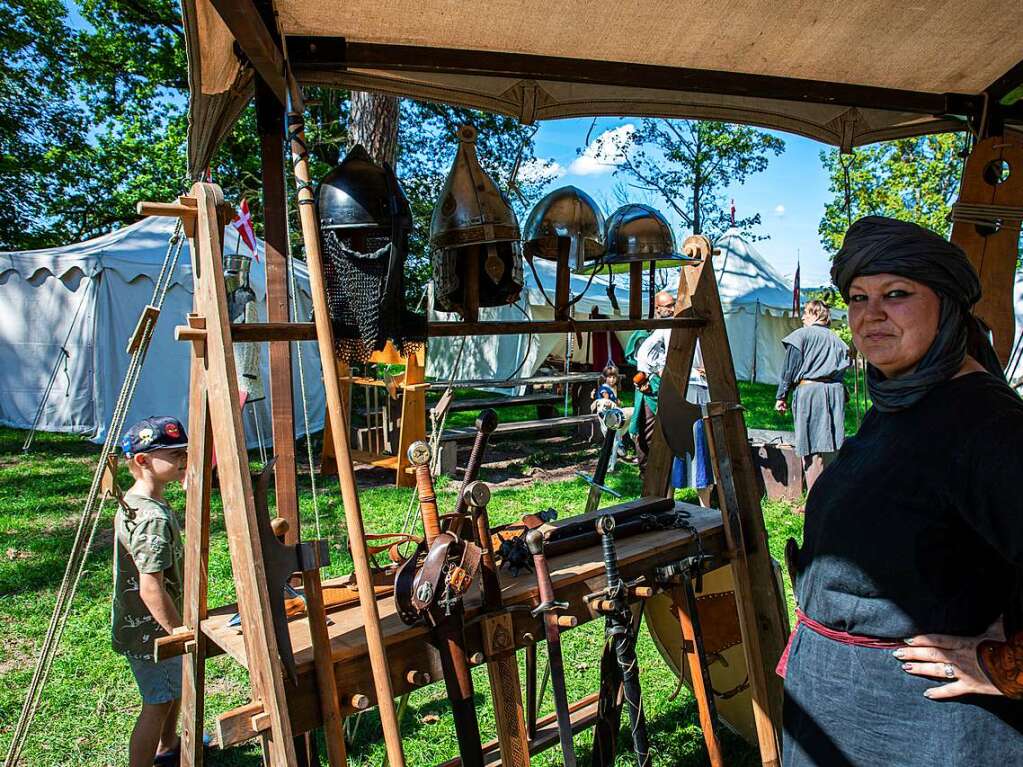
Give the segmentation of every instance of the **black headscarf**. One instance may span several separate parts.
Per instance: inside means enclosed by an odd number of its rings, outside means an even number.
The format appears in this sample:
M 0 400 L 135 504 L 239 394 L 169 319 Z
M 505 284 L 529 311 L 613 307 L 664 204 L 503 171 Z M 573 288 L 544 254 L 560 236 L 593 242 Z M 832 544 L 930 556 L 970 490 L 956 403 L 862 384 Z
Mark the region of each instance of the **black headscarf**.
M 968 353 L 994 375 L 1004 381 L 1004 375 L 984 328 L 971 313 L 971 308 L 981 297 L 981 285 L 977 273 L 961 248 L 935 233 L 916 224 L 878 216 L 867 216 L 853 223 L 847 232 L 841 249 L 834 259 L 831 276 L 843 297 L 848 301 L 850 285 L 857 276 L 887 273 L 897 275 L 923 283 L 935 291 L 942 301 L 936 337 L 914 371 L 906 375 L 889 379 L 873 366 L 868 364 L 868 379 L 870 394 L 876 409 L 886 412 L 901 410 L 914 404 L 936 385 L 952 377 L 961 367 Z

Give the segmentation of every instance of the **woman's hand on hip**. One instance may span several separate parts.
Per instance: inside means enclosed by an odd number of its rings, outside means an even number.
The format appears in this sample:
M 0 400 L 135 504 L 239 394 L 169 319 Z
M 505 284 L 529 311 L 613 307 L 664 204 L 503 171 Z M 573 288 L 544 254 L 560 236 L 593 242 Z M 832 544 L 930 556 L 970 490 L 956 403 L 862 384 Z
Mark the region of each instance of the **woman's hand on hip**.
M 786 400 L 782 399 L 777 399 L 775 405 L 775 410 L 780 413 L 786 413 L 788 408 Z
M 965 637 L 935 634 L 914 636 L 906 640 L 908 646 L 897 650 L 893 653 L 902 663 L 902 668 L 906 673 L 941 680 L 947 683 L 925 690 L 925 696 L 932 700 L 950 699 L 969 694 L 1002 695 L 981 667 L 977 655 L 977 647 L 983 641 L 991 639 L 1004 642 L 1005 636 L 1001 618 L 982 635 L 975 637 Z

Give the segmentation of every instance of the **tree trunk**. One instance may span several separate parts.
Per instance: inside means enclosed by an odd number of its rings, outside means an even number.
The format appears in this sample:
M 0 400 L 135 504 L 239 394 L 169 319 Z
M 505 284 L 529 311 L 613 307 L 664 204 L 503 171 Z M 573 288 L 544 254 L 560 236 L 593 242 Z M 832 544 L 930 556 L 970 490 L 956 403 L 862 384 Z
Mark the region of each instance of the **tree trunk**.
M 349 129 L 349 146 L 361 144 L 375 161 L 388 163 L 394 165 L 396 157 L 398 134 L 399 102 L 397 97 L 359 91 L 351 91 Z

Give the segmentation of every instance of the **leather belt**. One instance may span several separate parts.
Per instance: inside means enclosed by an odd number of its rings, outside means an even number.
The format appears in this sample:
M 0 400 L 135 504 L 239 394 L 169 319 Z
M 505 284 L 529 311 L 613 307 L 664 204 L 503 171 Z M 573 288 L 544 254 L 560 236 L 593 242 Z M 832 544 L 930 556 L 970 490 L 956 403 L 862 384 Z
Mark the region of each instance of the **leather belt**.
M 449 533 L 442 533 L 435 538 L 428 551 L 424 542 L 420 544 L 415 554 L 400 566 L 395 577 L 395 603 L 400 619 L 411 626 L 426 617 L 431 622 L 434 608 L 442 605 L 441 596 L 446 600 L 465 595 L 478 571 L 481 562 L 482 552 L 479 546 L 469 541 L 462 540 Z M 421 568 L 416 569 L 421 558 L 425 554 Z

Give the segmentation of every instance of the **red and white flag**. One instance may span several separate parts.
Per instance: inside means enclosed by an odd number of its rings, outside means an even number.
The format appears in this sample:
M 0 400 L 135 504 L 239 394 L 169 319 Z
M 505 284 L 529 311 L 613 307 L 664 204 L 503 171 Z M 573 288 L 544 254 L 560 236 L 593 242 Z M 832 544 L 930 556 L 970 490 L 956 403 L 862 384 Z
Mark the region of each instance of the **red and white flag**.
M 256 239 L 252 223 L 252 218 L 248 206 L 247 199 L 243 199 L 240 206 L 239 211 L 231 221 L 231 226 L 235 228 L 238 233 L 240 239 L 244 241 L 255 257 L 258 263 L 259 259 L 257 248 Z

